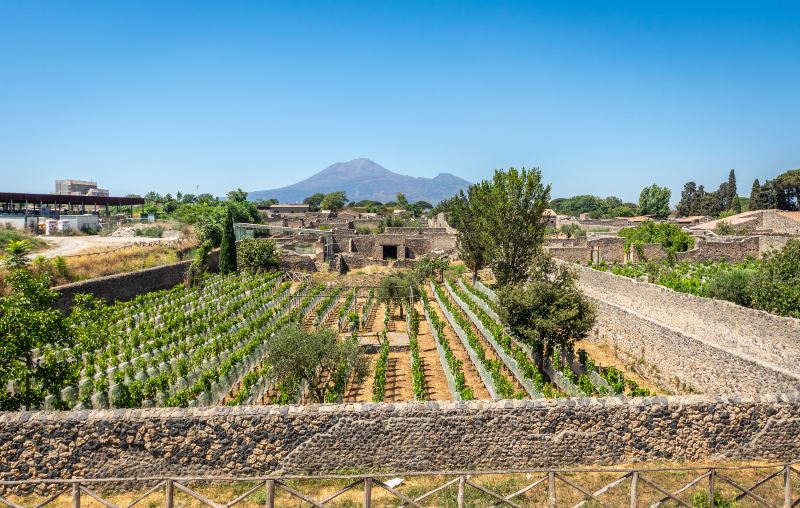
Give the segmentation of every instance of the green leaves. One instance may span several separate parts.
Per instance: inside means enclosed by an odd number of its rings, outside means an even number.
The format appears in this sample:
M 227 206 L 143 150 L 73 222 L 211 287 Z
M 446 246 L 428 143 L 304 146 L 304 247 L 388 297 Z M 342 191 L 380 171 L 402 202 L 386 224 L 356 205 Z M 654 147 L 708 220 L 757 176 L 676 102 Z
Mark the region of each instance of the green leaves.
M 671 195 L 671 190 L 667 187 L 660 187 L 654 183 L 653 185 L 644 188 L 641 192 L 639 200 L 639 213 L 642 215 L 647 215 L 662 219 L 667 217 L 670 212 L 670 207 L 669 203 Z

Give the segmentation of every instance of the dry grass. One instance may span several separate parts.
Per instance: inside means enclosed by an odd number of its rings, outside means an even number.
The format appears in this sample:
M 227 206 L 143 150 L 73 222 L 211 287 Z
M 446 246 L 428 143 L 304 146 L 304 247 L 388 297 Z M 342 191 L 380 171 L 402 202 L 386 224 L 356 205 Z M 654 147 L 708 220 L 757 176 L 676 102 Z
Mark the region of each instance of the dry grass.
M 509 495 L 544 477 L 545 473 L 519 473 L 515 474 L 481 475 L 471 477 L 472 482 L 504 495 Z M 187 482 L 188 487 L 217 502 L 226 502 L 234 499 L 258 484 L 244 481 L 236 483 Z M 288 485 L 318 500 L 334 493 L 354 481 L 342 479 L 338 480 L 290 480 Z M 415 498 L 451 480 L 452 476 L 401 476 L 405 480 L 396 488 L 410 498 Z M 705 471 L 657 471 L 641 474 L 670 492 L 675 492 Z M 622 477 L 624 473 L 604 472 L 563 473 L 564 477 L 590 493 Z M 584 501 L 587 508 L 600 505 L 563 481 L 556 480 L 558 506 L 573 506 Z M 748 488 L 769 474 L 778 471 L 777 466 L 759 469 L 719 470 L 739 484 Z M 599 498 L 610 506 L 630 506 L 630 479 L 625 479 Z M 754 490 L 773 506 L 781 506 L 783 501 L 782 474 Z M 528 492 L 514 499 L 519 505 L 529 507 L 547 506 L 547 482 L 545 481 Z M 452 485 L 422 502 L 423 506 L 457 507 L 457 485 Z M 678 496 L 683 501 L 696 507 L 708 506 L 701 499 L 708 490 L 708 480 L 702 480 Z M 103 493 L 113 502 L 123 507 L 146 492 L 147 487 Z M 363 506 L 363 486 L 359 485 L 329 504 L 338 507 Z M 467 485 L 465 506 L 482 507 L 498 504 L 488 495 Z M 639 506 L 648 506 L 664 497 L 660 492 L 639 480 Z M 399 506 L 399 500 L 375 484 L 373 490 L 373 506 L 381 507 Z M 142 501 L 141 506 L 153 508 L 166 505 L 163 485 Z M 264 506 L 266 499 L 265 487 L 261 487 L 237 506 L 247 507 Z M 276 506 L 300 507 L 308 505 L 279 489 L 276 496 Z M 741 491 L 717 478 L 715 490 L 727 500 L 733 500 Z M 175 507 L 200 507 L 202 503 L 176 490 Z M 66 508 L 71 505 L 70 493 L 66 492 L 55 501 L 53 506 Z M 10 500 L 29 504 L 44 500 L 43 496 L 28 496 L 24 498 L 12 496 Z M 754 500 L 743 499 L 730 506 L 744 507 L 757 505 Z M 796 498 L 800 492 L 800 476 L 793 476 L 793 491 Z M 83 506 L 101 506 L 85 494 L 81 497 Z M 649 463 L 637 467 L 664 467 L 670 465 Z M 673 501 L 661 506 L 676 506 Z

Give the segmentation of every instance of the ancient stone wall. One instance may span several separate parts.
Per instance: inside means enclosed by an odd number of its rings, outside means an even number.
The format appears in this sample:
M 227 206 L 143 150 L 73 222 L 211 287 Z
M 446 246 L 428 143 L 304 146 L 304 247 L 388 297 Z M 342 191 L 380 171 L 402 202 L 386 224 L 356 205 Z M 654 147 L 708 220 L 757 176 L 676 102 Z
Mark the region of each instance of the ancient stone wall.
M 61 294 L 54 307 L 64 310 L 68 309 L 72 303 L 75 294 L 87 293 L 103 299 L 110 303 L 114 301 L 128 301 L 142 293 L 170 288 L 182 282 L 192 261 L 189 260 L 142 270 L 92 279 L 60 286 L 53 288 Z M 214 251 L 209 254 L 209 266 L 211 271 L 216 271 L 218 267 L 219 251 Z
M 675 461 L 748 460 L 779 461 L 797 460 L 800 447 L 800 399 L 784 395 L 740 399 L 735 397 L 682 396 L 629 399 L 621 398 L 448 402 L 290 406 L 218 407 L 203 409 L 162 409 L 0 414 L 0 478 L 109 477 L 206 474 L 213 475 L 252 475 L 276 471 L 287 473 L 334 473 L 342 470 L 389 471 L 491 469 L 628 463 L 649 460 Z
M 763 389 L 800 390 L 800 320 L 776 316 L 762 311 L 742 307 L 729 302 L 680 293 L 667 288 L 573 264 L 580 275 L 579 286 L 586 294 L 600 304 L 597 332 L 629 357 L 654 367 L 670 379 L 677 376 L 681 383 L 709 393 L 756 393 Z M 772 382 L 767 382 L 764 376 L 771 372 Z

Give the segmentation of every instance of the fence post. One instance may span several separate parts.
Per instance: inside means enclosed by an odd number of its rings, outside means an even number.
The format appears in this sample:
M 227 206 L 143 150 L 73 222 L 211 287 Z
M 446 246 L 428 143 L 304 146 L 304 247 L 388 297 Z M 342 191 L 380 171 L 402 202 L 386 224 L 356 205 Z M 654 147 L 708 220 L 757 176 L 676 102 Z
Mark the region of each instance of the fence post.
M 165 482 L 166 489 L 165 496 L 165 504 L 166 508 L 173 508 L 174 504 L 173 487 L 173 483 L 172 479 L 167 479 Z
M 710 467 L 709 474 L 709 481 L 708 500 L 708 504 L 709 508 L 714 508 L 714 491 L 715 469 Z
M 364 508 L 371 508 L 371 500 L 372 482 L 373 478 L 364 478 Z
M 463 475 L 459 477 L 458 491 L 457 500 L 457 504 L 458 508 L 464 508 L 465 504 L 465 478 Z
M 80 508 L 81 503 L 81 499 L 80 484 L 76 482 L 72 484 L 72 494 L 73 508 Z
M 266 508 L 274 508 L 275 496 L 275 480 L 266 480 Z
M 784 508 L 791 508 L 793 499 L 792 498 L 791 472 L 789 464 L 784 467 Z
M 630 508 L 638 508 L 638 478 L 639 474 L 637 470 L 632 473 L 631 488 Z
M 548 503 L 549 508 L 555 508 L 557 499 L 556 498 L 555 473 L 553 470 L 548 473 L 548 489 L 549 505 Z

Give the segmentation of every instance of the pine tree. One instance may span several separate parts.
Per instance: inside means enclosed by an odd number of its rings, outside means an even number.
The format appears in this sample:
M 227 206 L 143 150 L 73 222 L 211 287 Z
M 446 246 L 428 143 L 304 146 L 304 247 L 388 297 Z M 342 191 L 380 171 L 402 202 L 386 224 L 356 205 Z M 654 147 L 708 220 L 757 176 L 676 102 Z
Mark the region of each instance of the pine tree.
M 761 200 L 762 192 L 761 186 L 759 180 L 755 179 L 752 185 L 749 204 L 749 210 L 759 210 L 765 208 Z
M 733 209 L 734 205 L 734 199 L 738 196 L 737 189 L 735 172 L 732 168 L 729 173 L 727 185 L 727 191 L 726 204 L 728 209 Z
M 236 243 L 233 225 L 233 211 L 229 208 L 227 212 L 220 249 L 219 268 L 220 272 L 224 274 L 232 273 L 237 271 Z

